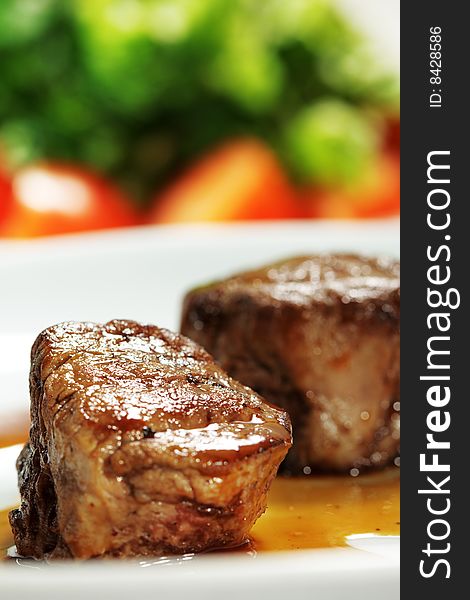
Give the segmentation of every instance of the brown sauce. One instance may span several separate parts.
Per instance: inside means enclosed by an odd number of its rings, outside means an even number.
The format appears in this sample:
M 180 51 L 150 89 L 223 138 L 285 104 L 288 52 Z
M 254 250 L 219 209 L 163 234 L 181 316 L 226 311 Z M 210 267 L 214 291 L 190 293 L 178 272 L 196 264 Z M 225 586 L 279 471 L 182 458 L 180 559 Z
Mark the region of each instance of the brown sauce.
M 0 511 L 0 551 L 2 558 L 5 557 L 7 551 L 9 547 L 13 545 L 13 537 L 9 523 L 8 516 L 10 509 L 6 510 Z
M 338 476 L 312 476 L 296 478 L 279 477 L 274 481 L 268 500 L 268 508 L 264 516 L 259 519 L 251 531 L 254 549 L 259 552 L 271 551 L 336 547 L 345 545 L 347 536 L 358 534 L 400 535 L 400 493 L 399 470 L 395 467 L 384 471 L 352 477 L 348 475 Z
M 238 552 L 263 552 L 345 546 L 347 536 L 358 534 L 399 535 L 400 508 L 399 499 L 399 469 L 391 468 L 384 471 L 362 475 L 355 478 L 348 475 L 340 476 L 314 476 L 295 478 L 278 477 L 274 482 L 269 495 L 267 512 L 260 518 L 251 531 L 251 543 L 240 548 Z M 14 543 L 8 521 L 8 510 L 0 512 L 0 548 L 3 554 Z

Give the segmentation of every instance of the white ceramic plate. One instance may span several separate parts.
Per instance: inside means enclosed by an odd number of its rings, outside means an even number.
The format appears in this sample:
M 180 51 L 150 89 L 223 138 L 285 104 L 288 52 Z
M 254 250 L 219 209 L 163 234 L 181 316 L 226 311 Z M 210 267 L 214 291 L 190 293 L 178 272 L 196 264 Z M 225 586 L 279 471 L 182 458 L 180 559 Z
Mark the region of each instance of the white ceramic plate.
M 29 403 L 27 385 L 30 346 L 38 332 L 49 325 L 64 320 L 106 321 L 112 318 L 128 318 L 177 329 L 182 296 L 192 286 L 270 261 L 291 255 L 313 252 L 342 251 L 399 256 L 399 221 L 377 222 L 332 222 L 150 227 L 114 232 L 70 236 L 26 242 L 0 242 L 0 420 L 27 409 Z M 128 599 L 130 593 L 166 599 L 255 598 L 269 595 L 270 600 L 293 598 L 337 599 L 398 598 L 399 566 L 399 538 L 359 537 L 350 541 L 351 548 L 267 554 L 253 558 L 230 556 L 204 556 L 189 560 L 147 562 L 144 569 L 130 563 L 67 564 L 18 568 L 14 563 L 0 565 L 0 588 L 2 598 L 77 598 L 94 597 Z M 19 448 L 0 450 L 0 510 L 14 504 L 17 498 L 14 462 Z

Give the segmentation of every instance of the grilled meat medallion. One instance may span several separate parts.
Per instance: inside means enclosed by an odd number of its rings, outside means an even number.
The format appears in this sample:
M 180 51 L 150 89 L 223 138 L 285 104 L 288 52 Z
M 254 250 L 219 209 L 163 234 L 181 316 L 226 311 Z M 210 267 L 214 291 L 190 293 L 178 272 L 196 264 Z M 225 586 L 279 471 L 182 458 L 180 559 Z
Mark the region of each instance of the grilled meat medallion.
M 235 276 L 189 292 L 184 303 L 181 332 L 205 347 L 230 375 L 255 390 L 272 403 L 288 411 L 293 423 L 294 445 L 281 468 L 292 473 L 310 473 L 313 469 L 338 470 L 386 465 L 396 457 L 399 444 L 399 317 L 400 313 L 399 262 L 388 259 L 363 258 L 353 255 L 320 255 L 294 258 Z
M 265 511 L 267 490 L 291 444 L 290 420 L 286 413 L 266 403 L 259 395 L 230 378 L 199 345 L 184 337 L 154 326 L 115 320 L 104 325 L 70 322 L 52 326 L 40 334 L 33 346 L 30 379 L 32 421 L 29 440 L 17 461 L 22 506 L 9 514 L 18 552 L 25 556 L 57 558 L 123 557 L 193 552 L 243 543 L 253 523 Z

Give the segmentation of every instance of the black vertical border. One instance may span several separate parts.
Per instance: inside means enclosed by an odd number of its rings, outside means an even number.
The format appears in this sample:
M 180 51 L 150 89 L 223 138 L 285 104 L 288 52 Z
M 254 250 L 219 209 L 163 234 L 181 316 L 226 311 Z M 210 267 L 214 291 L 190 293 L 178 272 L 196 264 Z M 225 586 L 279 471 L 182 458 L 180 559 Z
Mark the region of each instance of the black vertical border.
M 466 2 L 428 0 L 424 2 L 401 2 L 401 226 L 402 306 L 401 321 L 402 361 L 401 365 L 402 383 L 402 460 L 401 571 L 402 593 L 404 599 L 464 598 L 469 594 L 466 579 L 470 574 L 467 558 L 470 554 L 470 447 L 470 396 L 466 383 L 466 373 L 470 374 L 470 325 L 466 311 L 470 274 L 470 189 L 470 152 L 467 146 L 470 130 L 469 99 L 470 20 L 465 17 Z M 432 578 L 424 579 L 419 572 L 419 562 L 426 556 L 421 552 L 428 542 L 426 526 L 433 517 L 426 511 L 426 497 L 418 495 L 417 490 L 426 485 L 426 475 L 419 471 L 419 454 L 426 449 L 426 416 L 429 409 L 426 400 L 427 384 L 418 380 L 426 365 L 426 341 L 430 334 L 426 324 L 427 261 L 426 250 L 428 244 L 438 244 L 444 233 L 431 231 L 426 224 L 428 186 L 426 176 L 428 151 L 450 149 L 451 177 L 451 225 L 449 231 L 451 252 L 452 286 L 458 288 L 461 294 L 461 307 L 451 312 L 451 400 L 449 406 L 452 418 L 450 429 L 445 435 L 452 442 L 448 454 L 451 464 L 451 510 L 446 516 L 451 526 L 449 554 L 444 556 L 451 564 L 451 579 L 445 579 L 445 569 L 440 568 Z M 430 81 L 429 29 L 436 26 L 442 28 L 442 108 L 429 108 Z

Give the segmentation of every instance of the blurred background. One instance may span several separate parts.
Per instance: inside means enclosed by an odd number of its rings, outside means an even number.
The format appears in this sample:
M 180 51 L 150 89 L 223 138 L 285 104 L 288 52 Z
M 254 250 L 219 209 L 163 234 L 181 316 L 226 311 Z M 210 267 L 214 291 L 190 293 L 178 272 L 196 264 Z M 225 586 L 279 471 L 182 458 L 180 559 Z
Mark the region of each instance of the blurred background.
M 399 151 L 398 0 L 68 0 L 1 0 L 0 5 L 0 237 L 29 237 L 149 223 L 332 218 L 377 218 L 399 214 Z

